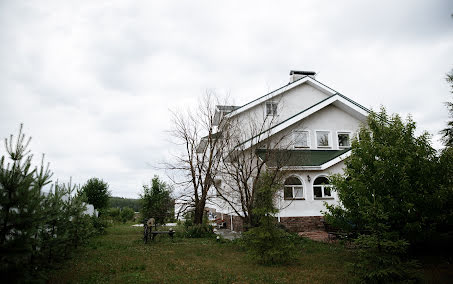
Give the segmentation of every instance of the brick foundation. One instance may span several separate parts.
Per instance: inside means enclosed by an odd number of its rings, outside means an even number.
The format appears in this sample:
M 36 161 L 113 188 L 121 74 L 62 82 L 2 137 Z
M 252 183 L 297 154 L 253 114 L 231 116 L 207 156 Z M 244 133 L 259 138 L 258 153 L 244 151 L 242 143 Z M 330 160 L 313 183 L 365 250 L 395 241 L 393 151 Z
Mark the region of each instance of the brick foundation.
M 284 225 L 289 231 L 298 233 L 301 232 L 314 232 L 325 231 L 324 220 L 322 216 L 308 216 L 304 217 L 280 217 L 280 223 Z M 244 228 L 242 218 L 233 215 L 233 230 L 240 232 L 244 231 Z M 223 214 L 223 220 L 225 220 L 226 226 L 227 229 L 231 229 L 231 217 L 227 214 Z
M 321 231 L 325 231 L 324 222 L 324 220 L 322 216 L 306 216 L 304 217 L 281 217 L 280 219 L 280 223 L 284 225 L 289 231 L 294 232 L 308 232 Z

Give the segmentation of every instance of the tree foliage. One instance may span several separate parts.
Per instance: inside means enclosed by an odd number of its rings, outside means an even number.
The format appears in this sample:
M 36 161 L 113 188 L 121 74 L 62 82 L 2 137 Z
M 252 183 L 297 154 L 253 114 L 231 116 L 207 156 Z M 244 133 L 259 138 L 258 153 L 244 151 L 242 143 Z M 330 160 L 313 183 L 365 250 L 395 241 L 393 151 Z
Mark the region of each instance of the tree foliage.
M 126 208 L 122 208 L 120 215 L 121 216 L 121 220 L 124 222 L 132 220 L 134 217 L 134 213 L 135 213 L 133 209 L 128 207 L 124 207 Z
M 214 184 L 215 179 L 219 172 L 220 161 L 223 151 L 219 151 L 223 146 L 225 141 L 217 131 L 216 105 L 218 102 L 213 92 L 208 91 L 205 96 L 200 99 L 198 106 L 194 109 L 189 109 L 185 112 L 173 112 L 173 128 L 171 133 L 174 138 L 176 143 L 182 146 L 183 151 L 175 157 L 174 163 L 167 165 L 170 170 L 175 170 L 179 178 L 175 184 L 181 188 L 183 192 L 178 198 L 178 202 L 182 205 L 181 209 L 187 212 L 192 211 L 195 224 L 202 224 L 206 203 L 209 198 L 209 191 Z M 224 120 L 222 116 L 220 120 Z
M 45 168 L 43 161 L 39 167 L 32 168 L 32 156 L 27 149 L 30 141 L 25 139 L 21 126 L 18 137 L 14 140 L 12 134 L 5 142 L 7 156 L 2 156 L 0 161 L 0 271 L 6 278 L 13 279 L 19 282 L 36 281 L 36 274 L 45 266 L 67 257 L 73 249 L 88 239 L 93 233 L 92 218 L 84 213 L 86 208 L 80 191 L 76 192 L 76 185 L 55 183 L 51 188 L 48 194 L 42 192 L 44 186 L 50 183 L 51 174 L 48 164 Z
M 444 226 L 451 211 L 447 203 L 452 194 L 451 187 L 446 186 L 447 172 L 452 170 L 446 161 L 442 162 L 445 157 L 440 156 L 430 145 L 430 137 L 426 132 L 419 136 L 415 135 L 416 126 L 410 117 L 405 122 L 397 115 L 388 115 L 383 108 L 379 113 L 371 112 L 365 125 L 359 131 L 359 140 L 352 141 L 351 156 L 345 161 L 346 167 L 343 175 L 333 176 L 332 181 L 338 194 L 341 205 L 327 205 L 326 221 L 347 231 L 352 231 L 360 235 L 356 243 L 362 249 L 362 257 L 356 266 L 361 272 L 361 279 L 368 281 L 391 281 L 407 277 L 410 265 L 402 258 L 407 247 L 428 240 Z
M 450 119 L 452 119 L 447 122 L 447 127 L 443 129 L 440 133 L 442 134 L 442 139 L 444 143 L 444 145 L 449 147 L 453 147 L 453 99 L 451 102 L 447 102 L 445 103 L 449 112 Z M 452 95 L 453 93 L 453 70 L 452 70 L 447 74 L 446 79 L 447 83 L 449 83 L 451 90 Z
M 250 256 L 255 260 L 263 264 L 280 264 L 289 263 L 295 259 L 297 255 L 297 251 L 296 246 L 298 237 L 286 232 L 286 231 L 277 227 L 275 215 L 279 211 L 275 205 L 276 192 L 281 188 L 280 182 L 276 181 L 276 175 L 265 172 L 258 178 L 255 205 L 253 213 L 259 225 L 244 233 L 242 240 Z
M 110 197 L 109 200 L 109 206 L 113 208 L 118 208 L 123 209 L 121 208 L 127 207 L 131 208 L 136 212 L 140 211 L 140 200 L 138 199 L 127 198 L 119 197 Z
M 110 192 L 108 190 L 109 185 L 101 179 L 96 178 L 92 178 L 87 181 L 85 185 L 83 185 L 82 189 L 87 199 L 88 203 L 93 205 L 95 209 L 100 210 L 105 209 L 108 205 L 109 200 L 110 196 Z
M 165 182 L 160 180 L 158 176 L 155 176 L 152 180 L 150 185 L 143 185 L 143 194 L 140 195 L 141 199 L 142 207 L 141 213 L 143 218 L 146 220 L 150 218 L 154 218 L 157 224 L 164 224 L 166 220 L 173 217 L 174 211 L 174 201 L 171 196 L 172 190 Z

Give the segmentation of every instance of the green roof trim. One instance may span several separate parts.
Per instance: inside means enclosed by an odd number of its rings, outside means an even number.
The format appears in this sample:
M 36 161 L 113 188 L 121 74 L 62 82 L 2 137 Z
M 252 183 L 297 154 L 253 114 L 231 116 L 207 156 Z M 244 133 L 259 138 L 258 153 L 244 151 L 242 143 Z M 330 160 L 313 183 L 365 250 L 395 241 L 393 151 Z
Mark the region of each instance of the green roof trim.
M 350 148 L 346 149 L 340 150 L 275 150 L 257 149 L 256 153 L 260 159 L 266 161 L 267 166 L 272 167 L 280 166 L 291 167 L 300 167 L 304 166 L 309 167 L 313 167 L 320 166 L 344 154 L 350 150 Z

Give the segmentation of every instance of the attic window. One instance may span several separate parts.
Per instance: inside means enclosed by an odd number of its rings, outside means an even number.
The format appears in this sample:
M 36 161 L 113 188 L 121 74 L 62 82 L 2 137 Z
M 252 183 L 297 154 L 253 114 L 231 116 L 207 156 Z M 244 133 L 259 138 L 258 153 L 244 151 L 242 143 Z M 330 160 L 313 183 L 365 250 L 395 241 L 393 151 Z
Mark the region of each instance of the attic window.
M 309 148 L 309 132 L 307 131 L 294 131 L 294 148 Z
M 317 141 L 317 147 L 320 148 L 327 148 L 331 147 L 330 136 L 330 131 L 316 131 Z
M 275 102 L 266 102 L 266 115 L 269 116 L 273 116 L 277 115 L 277 103 Z
M 339 148 L 349 148 L 350 146 L 350 133 L 346 132 L 342 132 L 344 133 L 338 133 L 338 144 Z

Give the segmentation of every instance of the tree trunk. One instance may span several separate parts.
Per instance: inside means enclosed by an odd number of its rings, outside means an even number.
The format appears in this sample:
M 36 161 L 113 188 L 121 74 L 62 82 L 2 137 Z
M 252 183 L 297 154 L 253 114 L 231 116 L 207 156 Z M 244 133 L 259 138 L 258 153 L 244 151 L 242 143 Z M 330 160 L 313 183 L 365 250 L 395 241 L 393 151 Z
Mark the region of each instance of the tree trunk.
M 196 205 L 194 215 L 194 224 L 202 224 L 203 220 L 204 212 L 205 202 L 201 201 Z

